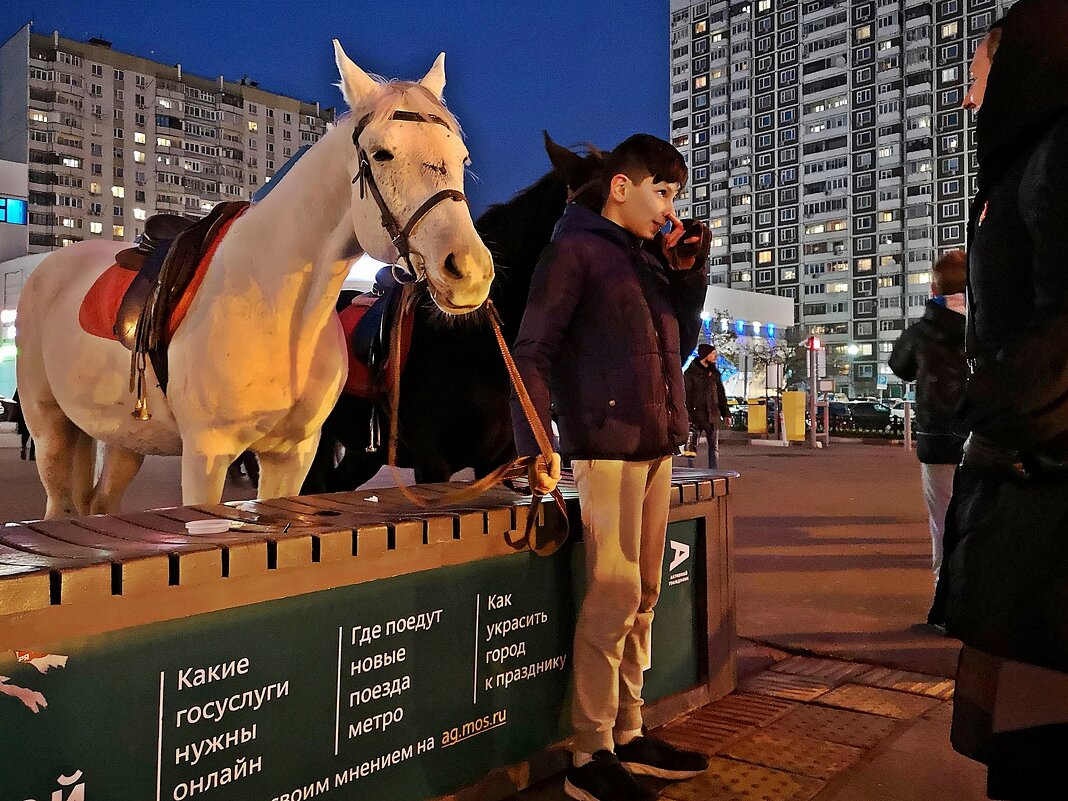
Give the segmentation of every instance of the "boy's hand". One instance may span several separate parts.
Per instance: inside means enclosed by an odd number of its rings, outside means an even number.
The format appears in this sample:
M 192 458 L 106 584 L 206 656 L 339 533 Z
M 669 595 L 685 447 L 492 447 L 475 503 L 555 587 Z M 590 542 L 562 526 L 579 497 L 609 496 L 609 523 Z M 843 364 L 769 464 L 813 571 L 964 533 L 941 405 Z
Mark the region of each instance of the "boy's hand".
M 669 267 L 674 270 L 690 270 L 696 265 L 702 265 L 708 256 L 711 242 L 710 230 L 702 223 L 695 220 L 688 220 L 685 224 L 672 213 L 668 218 L 672 225 L 671 230 L 661 238 L 661 247 Z
M 551 464 L 547 465 L 543 456 L 536 456 L 529 474 L 531 491 L 537 494 L 544 495 L 551 493 L 555 488 L 561 477 L 561 458 L 559 453 L 552 453 Z

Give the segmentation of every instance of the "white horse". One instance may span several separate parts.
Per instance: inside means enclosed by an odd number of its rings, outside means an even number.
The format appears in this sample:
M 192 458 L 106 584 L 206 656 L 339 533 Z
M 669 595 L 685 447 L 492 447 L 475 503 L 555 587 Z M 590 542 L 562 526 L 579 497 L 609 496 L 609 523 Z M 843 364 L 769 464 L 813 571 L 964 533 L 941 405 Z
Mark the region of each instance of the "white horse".
M 445 82 L 443 53 L 420 82 L 384 82 L 371 77 L 350 60 L 334 40 L 343 93 L 351 111 L 301 159 L 270 194 L 233 224 L 209 265 L 206 276 L 168 349 L 170 381 L 164 397 L 149 366 L 146 378 L 151 421 L 131 417 L 135 398 L 129 389 L 130 353 L 121 344 L 86 334 L 79 325 L 79 304 L 125 243 L 87 240 L 61 249 L 44 260 L 27 281 L 18 306 L 17 375 L 26 422 L 36 442 L 38 470 L 47 493 L 46 518 L 116 511 L 145 454 L 180 455 L 184 504 L 219 503 L 228 465 L 246 449 L 256 453 L 261 465 L 259 495 L 264 498 L 298 494 L 316 449 L 321 425 L 337 399 L 347 372 L 346 348 L 334 307 L 351 260 L 364 253 L 393 264 L 399 251 L 384 227 L 382 205 L 392 213 L 397 227 L 423 212 L 410 238 L 412 261 L 429 282 L 435 300 L 445 313 L 462 314 L 478 308 L 488 295 L 493 275 L 492 259 L 475 230 L 462 194 L 467 151 L 456 121 L 440 101 Z M 106 444 L 100 480 L 94 485 L 95 439 Z M 435 195 L 445 195 L 428 210 L 420 208 Z M 369 177 L 377 192 L 366 191 Z

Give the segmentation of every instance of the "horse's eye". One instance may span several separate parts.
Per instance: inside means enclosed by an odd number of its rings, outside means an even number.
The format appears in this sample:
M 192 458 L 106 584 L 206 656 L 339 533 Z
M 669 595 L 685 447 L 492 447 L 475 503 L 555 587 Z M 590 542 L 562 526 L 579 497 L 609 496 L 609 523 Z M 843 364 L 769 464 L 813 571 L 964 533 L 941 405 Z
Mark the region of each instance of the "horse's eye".
M 386 150 L 378 150 L 373 153 L 373 157 L 376 161 L 381 162 L 386 162 L 391 160 L 395 157 L 390 151 Z

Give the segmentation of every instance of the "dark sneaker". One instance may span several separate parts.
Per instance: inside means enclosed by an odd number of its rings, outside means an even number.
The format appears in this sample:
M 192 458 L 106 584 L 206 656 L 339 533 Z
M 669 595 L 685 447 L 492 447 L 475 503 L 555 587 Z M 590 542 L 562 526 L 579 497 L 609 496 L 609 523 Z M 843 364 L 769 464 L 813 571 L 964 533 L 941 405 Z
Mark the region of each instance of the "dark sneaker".
M 616 746 L 616 755 L 623 765 L 634 774 L 673 780 L 687 779 L 696 776 L 708 768 L 708 759 L 700 753 L 680 749 L 664 741 L 648 736 L 639 736 L 627 744 Z
M 642 787 L 614 754 L 605 749 L 594 753 L 592 761 L 580 767 L 572 767 L 568 769 L 564 783 L 564 791 L 567 796 L 578 801 L 654 801 L 656 794 Z

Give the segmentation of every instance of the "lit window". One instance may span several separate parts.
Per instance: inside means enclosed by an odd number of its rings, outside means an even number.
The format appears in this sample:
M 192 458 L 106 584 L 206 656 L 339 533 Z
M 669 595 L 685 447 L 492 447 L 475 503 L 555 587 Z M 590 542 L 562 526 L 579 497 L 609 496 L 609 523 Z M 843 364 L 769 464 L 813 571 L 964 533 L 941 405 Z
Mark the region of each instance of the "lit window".
M 256 132 L 258 129 L 258 123 L 255 121 L 248 121 L 248 132 Z
M 135 207 L 133 213 L 135 219 L 144 221 L 147 217 L 145 209 Z
M 89 189 L 90 194 L 95 195 L 101 194 L 101 185 L 97 182 L 90 182 Z
M 67 167 L 76 168 L 76 169 L 81 167 L 81 159 L 73 157 L 68 156 L 64 156 L 62 160 L 63 165 Z
M 91 233 L 96 234 L 102 234 L 103 228 L 103 224 L 100 222 L 90 222 L 90 229 Z
M 870 25 L 865 25 L 855 29 L 855 41 L 862 41 L 871 38 L 872 33 Z
M 144 164 L 146 161 L 146 156 L 144 152 L 135 150 L 134 153 L 134 162 Z
M 146 137 L 145 133 L 141 132 L 135 132 L 134 137 L 135 143 L 140 144 L 146 144 Z
M 771 250 L 764 250 L 758 252 L 758 264 L 771 264 L 773 255 Z
M 113 238 L 123 239 L 124 235 L 124 225 L 113 225 Z
M 113 197 L 118 198 L 124 198 L 124 187 L 120 186 L 112 186 L 111 190 Z
M 157 147 L 172 147 L 172 139 L 165 137 L 157 137 Z

